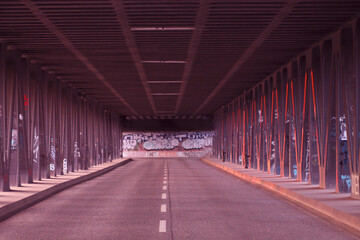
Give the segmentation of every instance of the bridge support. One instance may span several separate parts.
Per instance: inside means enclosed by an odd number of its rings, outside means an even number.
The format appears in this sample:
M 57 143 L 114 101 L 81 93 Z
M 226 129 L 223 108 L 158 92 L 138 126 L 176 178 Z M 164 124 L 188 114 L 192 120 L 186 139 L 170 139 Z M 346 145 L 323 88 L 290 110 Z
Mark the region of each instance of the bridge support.
M 222 151 L 232 152 L 226 156 L 226 161 L 243 164 L 246 155 L 250 155 L 249 166 L 265 172 L 308 182 L 312 184 L 318 184 L 320 188 L 333 188 L 338 192 L 349 192 L 353 198 L 359 198 L 360 146 L 360 19 L 343 28 L 283 66 L 250 90 L 245 92 L 231 103 L 224 107 L 215 114 L 215 125 L 216 133 L 214 141 L 214 155 L 220 159 Z
M 56 176 L 80 169 L 86 169 L 91 166 L 105 162 L 121 156 L 121 138 L 120 115 L 109 111 L 62 80 L 33 60 L 21 55 L 14 47 L 1 44 L 0 49 L 0 156 L 0 179 L 2 191 L 9 191 L 12 184 L 19 186 L 23 183 L 32 183 L 34 179 L 39 180 Z

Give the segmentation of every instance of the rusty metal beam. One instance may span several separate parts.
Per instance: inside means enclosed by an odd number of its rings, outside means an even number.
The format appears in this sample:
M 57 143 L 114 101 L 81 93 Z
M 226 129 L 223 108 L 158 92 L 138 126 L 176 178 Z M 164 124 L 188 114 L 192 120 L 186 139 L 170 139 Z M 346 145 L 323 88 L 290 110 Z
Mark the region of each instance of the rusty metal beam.
M 114 7 L 119 23 L 121 27 L 132 58 L 135 65 L 141 81 L 145 91 L 150 104 L 155 115 L 156 115 L 156 108 L 147 79 L 146 73 L 137 47 L 128 21 L 126 15 L 123 5 L 121 1 L 117 1 L 113 0 L 111 1 Z
M 32 12 L 51 32 L 58 38 L 60 42 L 82 62 L 88 69 L 91 72 L 96 76 L 98 80 L 102 82 L 128 109 L 136 115 L 139 115 L 118 92 L 105 78 L 95 66 L 90 62 L 88 58 L 77 49 L 71 42 L 52 22 L 32 1 L 28 0 L 21 0 Z
M 192 35 L 192 38 L 188 50 L 186 62 L 184 70 L 182 77 L 180 89 L 175 108 L 175 114 L 177 114 L 179 110 L 187 85 L 188 80 L 190 76 L 191 71 L 196 55 L 197 50 L 200 40 L 202 32 L 206 23 L 206 19 L 209 11 L 210 1 L 206 0 L 202 0 L 199 5 L 199 9 L 196 18 L 195 29 Z
M 272 31 L 278 27 L 285 17 L 287 17 L 292 11 L 295 5 L 299 0 L 290 0 L 280 12 L 274 17 L 272 21 L 262 32 L 257 38 L 246 50 L 236 62 L 230 70 L 219 83 L 205 100 L 196 110 L 193 114 L 198 114 L 215 96 L 222 88 L 240 68 L 254 53 L 262 44 L 268 37 L 272 32 Z

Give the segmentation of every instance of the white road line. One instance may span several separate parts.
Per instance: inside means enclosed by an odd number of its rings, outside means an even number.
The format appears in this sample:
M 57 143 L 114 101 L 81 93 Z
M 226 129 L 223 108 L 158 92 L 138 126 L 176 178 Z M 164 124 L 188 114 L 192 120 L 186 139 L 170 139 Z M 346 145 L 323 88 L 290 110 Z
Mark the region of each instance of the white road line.
M 163 193 L 162 195 L 162 199 L 166 199 L 167 197 L 166 193 Z
M 163 184 L 167 184 L 167 181 L 163 181 Z
M 164 176 L 164 180 L 168 179 L 166 178 L 168 177 Z
M 161 204 L 161 212 L 166 212 L 166 204 Z
M 166 220 L 160 220 L 159 227 L 159 232 L 166 232 Z
M 163 187 L 163 190 L 167 190 L 167 186 L 165 184 Z

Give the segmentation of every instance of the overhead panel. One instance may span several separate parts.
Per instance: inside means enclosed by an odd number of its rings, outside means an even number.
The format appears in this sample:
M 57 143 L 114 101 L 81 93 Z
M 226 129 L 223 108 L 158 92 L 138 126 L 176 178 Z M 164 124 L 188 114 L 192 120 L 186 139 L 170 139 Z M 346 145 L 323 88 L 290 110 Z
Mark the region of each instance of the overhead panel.
M 179 116 L 208 115 L 213 113 L 219 108 L 256 84 L 287 62 L 349 21 L 359 15 L 360 4 L 359 0 L 271 0 L 240 1 L 236 0 L 92 0 L 14 0 L 10 1 L 2 0 L 0 4 L 0 40 L 21 52 L 22 56 L 51 74 L 58 79 L 69 83 L 83 94 L 127 116 Z

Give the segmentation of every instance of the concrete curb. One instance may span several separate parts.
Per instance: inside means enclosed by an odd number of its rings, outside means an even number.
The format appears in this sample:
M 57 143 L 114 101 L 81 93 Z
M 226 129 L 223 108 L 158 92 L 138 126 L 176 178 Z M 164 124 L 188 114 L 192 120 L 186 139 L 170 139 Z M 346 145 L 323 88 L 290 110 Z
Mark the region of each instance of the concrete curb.
M 130 158 L 122 161 L 118 163 L 94 172 L 60 183 L 49 188 L 22 199 L 9 204 L 0 208 L 0 221 L 2 221 L 27 208 L 31 207 L 31 206 L 52 196 L 60 192 L 73 186 L 89 180 L 99 176 L 113 170 L 118 167 L 124 165 L 133 160 Z
M 329 217 L 335 221 L 345 225 L 356 230 L 360 231 L 360 218 L 347 213 L 341 211 L 325 204 L 321 202 L 307 197 L 285 188 L 278 185 L 272 182 L 267 181 L 257 177 L 251 176 L 247 174 L 238 171 L 226 166 L 217 163 L 207 159 L 201 159 L 202 161 L 231 174 L 241 179 L 253 184 L 261 186 L 294 202 L 305 207 L 320 213 L 328 217 Z

